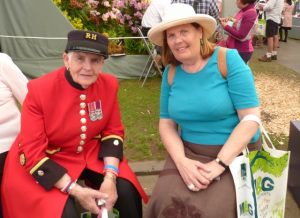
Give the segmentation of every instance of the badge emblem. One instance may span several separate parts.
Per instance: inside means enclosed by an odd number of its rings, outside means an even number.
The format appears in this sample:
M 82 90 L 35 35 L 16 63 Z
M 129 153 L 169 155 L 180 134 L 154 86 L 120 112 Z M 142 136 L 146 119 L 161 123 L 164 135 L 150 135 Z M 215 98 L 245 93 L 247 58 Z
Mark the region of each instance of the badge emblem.
M 102 111 L 101 100 L 97 100 L 99 101 L 96 101 L 88 103 L 88 107 L 89 115 L 91 121 L 101 120 L 103 116 Z
M 21 153 L 19 157 L 20 159 L 20 163 L 23 167 L 26 163 L 26 158 L 24 153 Z

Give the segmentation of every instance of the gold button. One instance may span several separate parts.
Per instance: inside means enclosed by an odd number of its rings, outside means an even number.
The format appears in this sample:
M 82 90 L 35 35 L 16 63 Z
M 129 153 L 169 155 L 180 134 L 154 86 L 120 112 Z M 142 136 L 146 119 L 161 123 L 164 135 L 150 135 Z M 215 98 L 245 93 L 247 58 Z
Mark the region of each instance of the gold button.
M 86 95 L 85 94 L 81 94 L 80 97 L 81 100 L 86 100 Z
M 82 152 L 83 150 L 83 146 L 78 146 L 77 148 L 77 152 Z
M 81 130 L 82 132 L 86 132 L 87 130 L 87 126 L 83 125 L 82 127 L 81 125 Z
M 42 170 L 38 170 L 38 172 L 37 172 L 39 176 L 44 176 L 44 171 Z
M 86 103 L 82 102 L 80 104 L 80 108 L 84 109 L 86 107 Z
M 20 159 L 20 163 L 23 167 L 26 163 L 26 158 L 24 153 L 21 153 L 19 157 Z
M 81 118 L 80 121 L 82 124 L 86 124 L 87 121 L 86 118 Z
M 86 114 L 86 111 L 83 109 L 80 110 L 80 115 L 83 116 Z
M 116 138 L 113 142 L 114 145 L 117 146 L 119 145 L 119 142 Z

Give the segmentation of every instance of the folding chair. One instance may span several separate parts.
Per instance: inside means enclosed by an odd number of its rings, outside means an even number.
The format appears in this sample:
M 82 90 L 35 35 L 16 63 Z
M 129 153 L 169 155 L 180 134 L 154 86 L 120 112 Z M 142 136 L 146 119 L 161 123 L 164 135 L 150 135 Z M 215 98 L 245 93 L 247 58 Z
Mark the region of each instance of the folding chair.
M 138 26 L 137 28 L 138 32 L 144 43 L 148 52 L 149 56 L 142 73 L 139 79 L 140 80 L 141 80 L 143 76 L 144 78 L 143 82 L 141 86 L 143 87 L 143 86 L 146 81 L 152 67 L 155 66 L 160 74 L 161 76 L 162 74 L 162 73 L 161 69 L 159 65 L 155 59 L 155 57 L 157 53 L 154 45 L 150 44 L 152 43 L 148 41 L 146 36 L 144 36 L 140 28 Z

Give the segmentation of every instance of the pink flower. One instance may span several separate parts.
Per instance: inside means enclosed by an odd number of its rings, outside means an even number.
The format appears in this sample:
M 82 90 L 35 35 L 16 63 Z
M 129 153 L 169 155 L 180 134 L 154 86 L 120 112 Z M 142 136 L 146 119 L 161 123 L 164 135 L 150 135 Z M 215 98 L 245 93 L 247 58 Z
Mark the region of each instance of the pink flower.
M 130 6 L 135 6 L 137 3 L 137 1 L 135 0 L 130 0 L 130 4 L 129 2 Z
M 105 7 L 110 7 L 110 5 L 109 0 L 108 2 L 107 0 L 102 3 Z
M 136 3 L 134 7 L 136 8 L 134 9 L 140 10 L 144 9 L 143 8 L 141 3 L 137 3 L 137 5 Z
M 115 3 L 115 7 L 119 8 L 122 9 L 120 8 L 125 8 L 125 4 L 124 0 L 116 0 L 114 1 Z
M 95 16 L 99 16 L 100 14 L 101 13 L 95 10 L 91 10 L 90 13 L 90 15 Z
M 124 16 L 127 21 L 128 19 L 128 21 L 132 19 L 132 17 L 130 15 L 126 14 Z
M 122 18 L 119 18 L 119 22 L 122 24 L 125 24 L 125 20 L 122 16 Z
M 132 26 L 131 29 L 131 30 L 133 33 L 137 33 L 137 27 Z
M 138 11 L 139 12 L 135 12 L 134 15 L 136 17 L 140 19 L 142 19 L 143 15 L 142 13 Z
M 102 15 L 102 20 L 104 21 L 108 21 L 109 15 L 110 17 L 109 13 L 106 13 Z
M 87 3 L 91 8 L 96 9 L 99 3 L 99 1 L 93 0 L 87 0 Z

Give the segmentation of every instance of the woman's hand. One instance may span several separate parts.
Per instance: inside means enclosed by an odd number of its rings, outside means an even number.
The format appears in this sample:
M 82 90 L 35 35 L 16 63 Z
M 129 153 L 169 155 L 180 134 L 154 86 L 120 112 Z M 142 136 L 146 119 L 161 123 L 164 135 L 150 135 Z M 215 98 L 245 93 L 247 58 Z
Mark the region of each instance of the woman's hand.
M 228 19 L 229 18 L 219 18 L 220 24 L 221 24 L 223 28 L 227 25 Z
M 221 174 L 225 171 L 225 168 L 221 166 L 221 165 L 216 162 L 216 160 L 213 160 L 205 164 L 208 169 L 210 169 L 209 177 L 207 177 L 211 180 L 217 180 L 219 179 Z
M 76 198 L 79 202 L 82 207 L 94 214 L 98 214 L 100 212 L 99 208 L 97 204 L 97 200 L 100 199 L 108 199 L 108 195 L 103 192 L 98 191 L 90 188 L 79 186 L 81 185 L 76 184 L 75 187 L 70 190 L 69 194 Z
M 108 197 L 106 200 L 105 207 L 108 211 L 111 211 L 112 210 L 114 205 L 117 200 L 118 196 L 117 194 L 116 183 L 116 179 L 114 175 L 110 173 L 106 173 L 105 177 L 104 175 L 104 180 L 100 187 L 100 192 L 105 193 L 109 196 Z
M 202 189 L 206 189 L 210 183 L 211 181 L 210 171 L 208 167 L 204 164 L 198 161 L 190 159 L 185 157 L 176 164 L 180 174 L 188 188 L 192 191 L 198 191 Z

